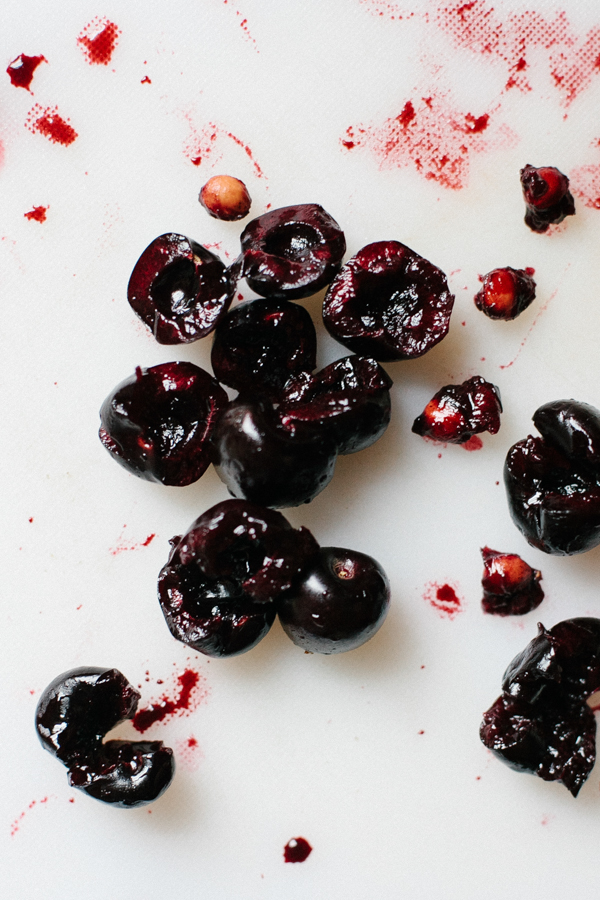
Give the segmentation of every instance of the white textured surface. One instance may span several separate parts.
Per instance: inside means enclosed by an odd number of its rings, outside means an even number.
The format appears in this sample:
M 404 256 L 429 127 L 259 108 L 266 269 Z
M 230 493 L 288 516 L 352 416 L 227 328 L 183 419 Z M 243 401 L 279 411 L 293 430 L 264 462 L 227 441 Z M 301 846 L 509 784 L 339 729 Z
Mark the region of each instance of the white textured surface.
M 413 900 L 592 896 L 600 837 L 600 777 L 597 768 L 575 801 L 563 787 L 514 773 L 490 757 L 477 738 L 480 716 L 497 696 L 504 667 L 534 635 L 537 618 L 549 625 L 574 615 L 599 615 L 598 550 L 572 559 L 552 559 L 528 547 L 508 517 L 500 473 L 507 448 L 530 431 L 530 417 L 540 403 L 569 396 L 600 406 L 600 212 L 577 201 L 578 215 L 554 236 L 533 235 L 525 228 L 517 172 L 525 163 L 557 165 L 566 173 L 600 163 L 600 75 L 568 107 L 549 74 L 548 52 L 538 48 L 528 54 L 532 91 L 503 91 L 507 68 L 457 47 L 434 23 L 433 5 L 405 0 L 420 16 L 398 20 L 396 4 L 350 0 L 198 0 L 184 3 L 5 0 L 0 9 L 0 138 L 5 148 L 0 177 L 0 235 L 3 492 L 2 583 L 0 867 L 11 898 L 269 900 Z M 379 445 L 339 461 L 333 483 L 310 506 L 288 513 L 294 525 L 307 525 L 322 544 L 347 546 L 375 555 L 391 576 L 394 606 L 382 631 L 363 649 L 331 659 L 305 655 L 286 640 L 277 623 L 260 647 L 238 659 L 206 662 L 170 639 L 155 598 L 155 581 L 172 537 L 226 493 L 213 471 L 187 490 L 165 489 L 129 476 L 109 459 L 96 437 L 98 407 L 113 386 L 140 365 L 185 358 L 209 368 L 210 340 L 180 348 L 159 347 L 136 320 L 124 299 L 129 272 L 146 243 L 164 231 L 177 231 L 236 255 L 240 226 L 210 220 L 196 200 L 201 184 L 221 171 L 243 178 L 254 200 L 252 213 L 297 202 L 321 202 L 346 231 L 349 255 L 373 240 L 398 238 L 450 273 L 457 300 L 449 338 L 421 360 L 387 366 L 394 379 L 394 420 Z M 209 695 L 191 716 L 158 724 L 149 735 L 174 746 L 194 734 L 201 748 L 195 769 L 181 760 L 173 786 L 151 809 L 130 812 L 108 809 L 67 787 L 64 768 L 41 750 L 32 727 L 38 692 L 61 671 L 82 664 L 117 666 L 151 701 L 189 659 L 205 678 Z M 348 125 L 381 122 L 400 113 L 406 101 L 448 89 L 456 108 L 512 128 L 513 141 L 473 156 L 467 186 L 452 191 L 408 168 L 382 168 L 366 148 L 341 148 Z M 500 385 L 505 408 L 501 431 L 476 454 L 426 443 L 409 432 L 412 421 L 439 386 L 477 373 Z M 546 598 L 539 610 L 519 620 L 486 618 L 480 610 L 481 545 L 522 554 L 543 572 Z M 478 274 L 503 264 L 535 267 L 539 299 L 510 325 L 486 320 L 473 306 Z M 96 15 L 108 16 L 122 32 L 110 66 L 89 66 L 75 39 Z M 64 148 L 23 127 L 33 103 L 58 107 L 80 136 Z M 429 581 L 456 583 L 465 609 L 452 620 L 440 618 L 422 597 Z M 565 7 L 575 35 L 584 36 L 600 19 L 597 7 L 575 0 L 558 4 L 535 3 L 548 20 Z M 12 86 L 3 68 L 21 52 L 46 56 L 32 83 L 33 96 Z M 222 129 L 215 151 L 195 168 L 183 152 L 191 137 L 210 122 Z M 300 834 L 315 848 L 303 865 L 283 865 L 283 845 Z M 345 354 L 319 327 L 321 364 Z M 228 131 L 250 147 L 265 176 L 261 178 Z M 148 547 L 110 554 L 124 540 L 136 544 L 157 533 Z M 43 224 L 23 217 L 36 204 L 50 207 Z M 497 1 L 496 14 L 503 21 L 522 4 Z M 304 302 L 318 323 L 321 295 Z

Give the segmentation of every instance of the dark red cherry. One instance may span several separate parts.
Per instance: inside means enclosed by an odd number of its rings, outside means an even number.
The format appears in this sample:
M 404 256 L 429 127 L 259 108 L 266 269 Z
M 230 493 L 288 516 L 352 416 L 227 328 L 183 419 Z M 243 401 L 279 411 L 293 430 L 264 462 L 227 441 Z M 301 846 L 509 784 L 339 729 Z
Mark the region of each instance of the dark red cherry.
M 218 504 L 196 520 L 183 537 L 173 539 L 173 548 L 168 562 L 159 575 L 159 601 L 169 629 L 175 638 L 209 656 L 233 656 L 250 650 L 265 636 L 274 621 L 277 601 L 282 592 L 290 587 L 306 565 L 318 551 L 318 545 L 307 529 L 294 530 L 281 514 L 249 503 L 231 500 Z
M 465 443 L 474 435 L 486 431 L 494 435 L 499 430 L 502 407 L 498 388 L 479 376 L 475 376 L 459 385 L 447 385 L 441 388 L 428 403 L 424 411 L 414 422 L 412 428 L 413 432 L 440 442 Z
M 325 326 L 332 336 L 353 352 L 382 361 L 409 359 L 421 356 L 443 339 L 448 331 L 454 297 L 449 291 L 445 275 L 428 261 L 397 241 L 381 241 L 365 246 L 345 265 L 328 290 L 323 305 L 323 315 Z
M 575 214 L 575 206 L 573 197 L 569 190 L 569 179 L 555 167 L 541 167 L 537 168 L 528 164 L 520 172 L 521 183 L 526 206 L 525 222 L 531 230 L 541 233 L 546 231 L 551 224 L 557 224 L 561 222 L 567 217 Z
M 277 614 L 286 633 L 296 645 L 309 652 L 332 654 L 357 648 L 370 639 L 380 628 L 386 616 L 390 600 L 390 588 L 387 576 L 379 564 L 371 557 L 355 551 L 331 547 L 322 548 L 312 564 L 306 567 L 300 579 L 280 601 Z
M 514 319 L 534 301 L 536 285 L 533 279 L 534 270 L 530 268 L 523 270 L 506 267 L 493 270 L 480 278 L 483 287 L 475 296 L 474 301 L 477 308 L 490 318 L 508 321 Z
M 504 476 L 511 516 L 530 544 L 548 553 L 560 555 L 569 555 L 586 551 L 600 544 L 600 412 L 590 405 L 571 400 L 563 400 L 546 404 L 535 411 L 534 421 L 544 436 L 540 438 L 530 436 L 510 447 L 506 458 Z
M 510 664 L 504 676 L 501 696 L 484 715 L 480 733 L 483 743 L 505 762 L 519 771 L 531 772 L 548 781 L 555 780 L 563 783 L 575 797 L 592 770 L 595 759 L 595 719 L 586 701 L 600 686 L 600 619 L 578 618 L 560 622 L 547 632 L 541 624 L 538 635 Z
M 189 343 L 209 334 L 229 308 L 235 288 L 235 281 L 221 260 L 209 250 L 183 235 L 169 233 L 157 237 L 140 256 L 130 277 L 128 288 L 128 301 L 135 312 L 150 329 L 160 344 Z
M 252 391 L 276 399 L 289 378 L 305 371 L 311 371 L 315 368 L 317 344 L 316 332 L 309 313 L 301 306 L 282 301 L 261 298 L 238 305 L 225 316 L 216 328 L 211 357 L 213 369 L 219 381 L 240 392 Z
M 481 551 L 484 563 L 484 571 L 482 579 L 483 596 L 482 605 L 484 612 L 501 616 L 526 614 L 539 606 L 545 596 L 540 584 L 541 572 L 532 568 L 519 555 L 500 553 L 484 546 Z
M 269 507 L 290 507 L 309 502 L 326 487 L 333 476 L 338 446 L 328 434 L 312 433 L 308 436 L 292 434 L 283 427 L 276 410 L 266 398 L 240 396 L 226 407 L 218 418 L 213 439 L 216 457 L 215 466 L 220 478 L 234 497 Z
M 212 217 L 226 221 L 237 221 L 248 215 L 251 205 L 251 199 L 245 184 L 237 178 L 225 175 L 214 176 L 202 187 L 199 197 L 199 202 Z
M 390 389 L 393 381 L 375 360 L 356 356 L 351 356 L 336 361 L 314 375 L 304 372 L 289 380 L 281 394 L 278 414 L 284 428 L 294 435 L 309 435 L 313 431 L 327 433 L 336 442 L 338 453 L 345 454 L 356 452 L 370 446 L 382 436 L 389 424 L 391 412 Z
M 65 672 L 53 681 L 42 694 L 36 710 L 36 729 L 43 746 L 67 766 L 70 784 L 103 801 L 122 807 L 138 806 L 156 799 L 170 785 L 174 772 L 173 752 L 159 742 L 145 743 L 121 741 L 102 742 L 105 735 L 117 725 L 135 715 L 140 695 L 117 669 L 82 667 Z
M 339 270 L 345 251 L 345 237 L 337 222 L 318 204 L 303 204 L 270 211 L 249 222 L 241 236 L 243 263 L 243 273 L 250 287 L 261 296 L 292 300 L 311 296 L 330 283 Z
M 99 433 L 101 442 L 116 460 L 129 471 L 140 477 L 167 485 L 182 486 L 198 480 L 208 467 L 213 457 L 211 438 L 218 412 L 225 407 L 228 401 L 227 394 L 214 378 L 202 369 L 188 362 L 172 362 L 144 369 L 138 367 L 135 374 L 121 383 L 105 400 L 100 411 L 101 425 Z

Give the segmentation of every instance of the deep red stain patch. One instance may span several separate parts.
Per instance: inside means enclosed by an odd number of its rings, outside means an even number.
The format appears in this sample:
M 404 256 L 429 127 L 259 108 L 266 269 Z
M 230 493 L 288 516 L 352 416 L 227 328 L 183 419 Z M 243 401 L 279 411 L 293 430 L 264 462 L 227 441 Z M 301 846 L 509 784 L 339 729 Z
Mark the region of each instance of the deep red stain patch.
M 50 798 L 47 796 L 38 801 L 34 800 L 29 803 L 27 808 L 21 812 L 17 818 L 11 824 L 10 832 L 11 838 L 15 836 L 19 830 L 23 820 L 29 811 L 30 811 L 37 806 L 46 804 Z
M 31 221 L 36 221 L 42 224 L 47 218 L 46 214 L 49 207 L 41 206 L 34 206 L 33 209 L 23 214 L 25 218 Z
M 142 541 L 126 541 L 124 538 L 122 533 L 116 545 L 109 550 L 111 555 L 116 556 L 124 552 L 137 550 L 149 546 L 156 536 L 155 532 L 150 534 Z
M 442 617 L 453 619 L 463 608 L 462 601 L 456 591 L 455 587 L 447 583 L 440 585 L 435 582 L 430 582 L 426 587 L 424 598 Z
M 146 76 L 142 79 L 141 80 L 141 84 L 150 84 L 152 83 L 150 78 L 147 76 Z
M 68 121 L 62 118 L 58 113 L 57 107 L 49 107 L 43 108 L 37 103 L 29 112 L 25 125 L 33 133 L 38 133 L 42 135 L 52 142 L 66 146 L 72 144 L 78 136 L 77 132 L 73 128 Z
M 134 728 L 141 733 L 145 731 L 157 722 L 161 722 L 172 716 L 181 716 L 196 709 L 209 693 L 202 675 L 188 667 L 184 672 L 178 675 L 173 690 L 175 695 L 170 697 L 168 691 L 157 701 L 153 702 L 150 706 L 138 711 L 132 720 Z
M 219 152 L 220 141 L 224 138 L 230 140 L 242 149 L 251 162 L 257 177 L 265 179 L 265 174 L 254 157 L 251 148 L 235 135 L 214 123 L 210 123 L 199 131 L 195 128 L 188 115 L 188 122 L 190 126 L 191 135 L 184 147 L 184 153 L 194 166 L 199 166 L 210 159 L 215 162 L 223 156 Z
M 483 445 L 482 439 L 477 435 L 473 435 L 469 440 L 460 445 L 461 447 L 468 452 L 476 451 L 482 449 Z
M 47 61 L 43 55 L 35 56 L 28 56 L 24 54 L 20 54 L 16 59 L 11 62 L 6 70 L 13 86 L 30 90 L 30 86 L 34 76 L 35 71 L 40 64 Z
M 94 65 L 108 65 L 118 41 L 121 32 L 117 25 L 104 17 L 96 17 L 84 27 L 82 33 L 78 36 L 77 41 L 84 53 L 88 62 Z
M 284 861 L 287 863 L 297 863 L 304 862 L 308 857 L 312 851 L 312 847 L 304 837 L 296 837 L 298 838 L 293 838 L 284 846 Z

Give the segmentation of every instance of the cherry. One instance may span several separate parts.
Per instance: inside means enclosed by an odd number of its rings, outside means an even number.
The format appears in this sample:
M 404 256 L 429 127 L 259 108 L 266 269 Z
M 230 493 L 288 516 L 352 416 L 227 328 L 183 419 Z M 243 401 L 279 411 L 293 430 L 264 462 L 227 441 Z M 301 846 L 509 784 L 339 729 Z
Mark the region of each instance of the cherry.
M 231 176 L 221 175 L 212 177 L 202 188 L 199 195 L 199 202 L 213 218 L 228 221 L 237 221 L 248 215 L 251 205 L 251 199 L 245 184 L 240 180 Z
M 526 206 L 525 222 L 531 230 L 540 233 L 545 232 L 551 224 L 557 224 L 561 222 L 567 217 L 575 214 L 575 206 L 573 197 L 569 190 L 569 179 L 555 167 L 543 167 L 537 168 L 528 164 L 520 172 L 521 183 Z
M 210 441 L 218 413 L 228 402 L 227 394 L 212 376 L 192 363 L 184 362 L 171 362 L 144 369 L 138 367 L 134 375 L 120 383 L 104 402 L 100 410 L 101 426 L 99 433 L 101 442 L 116 460 L 130 472 L 140 477 L 167 485 L 182 486 L 198 480 L 208 467 L 214 455 Z
M 117 669 L 82 667 L 66 672 L 56 678 L 42 693 L 36 711 L 36 729 L 43 746 L 67 767 L 70 784 L 103 801 L 124 808 L 146 804 L 160 796 L 171 782 L 174 772 L 173 751 L 159 742 L 103 741 L 104 736 L 117 725 L 135 715 L 140 695 Z
M 440 389 L 428 403 L 423 413 L 414 420 L 412 432 L 437 441 L 461 444 L 467 442 L 473 435 L 486 431 L 494 435 L 499 430 L 502 407 L 499 389 L 479 376 L 475 376 L 459 385 L 446 385 Z
M 556 780 L 563 783 L 575 797 L 592 770 L 595 759 L 595 719 L 586 701 L 600 686 L 600 620 L 592 618 L 575 618 L 558 623 L 548 631 L 540 624 L 538 636 L 511 663 L 505 673 L 502 686 L 503 693 L 484 715 L 480 733 L 483 743 L 512 768 L 535 774 L 547 781 Z
M 216 377 L 223 383 L 241 392 L 249 390 L 276 399 L 289 378 L 305 371 L 312 371 L 316 365 L 317 340 L 316 332 L 309 313 L 301 306 L 283 301 L 262 298 L 238 305 L 221 320 L 215 331 L 211 360 Z
M 250 287 L 261 296 L 292 300 L 311 296 L 330 283 L 339 270 L 346 248 L 344 235 L 337 222 L 318 204 L 304 204 L 272 210 L 251 221 L 241 235 L 243 273 Z
M 173 539 L 169 561 L 159 574 L 159 601 L 169 629 L 175 638 L 209 656 L 231 656 L 246 652 L 264 637 L 274 621 L 277 601 L 282 592 L 290 588 L 299 574 L 318 551 L 318 545 L 307 528 L 294 529 L 280 513 L 241 501 L 231 500 L 217 504 L 197 519 L 183 536 Z
M 304 570 L 301 577 L 279 602 L 278 613 L 283 629 L 293 642 L 306 651 L 331 654 L 354 649 L 368 641 L 380 628 L 387 614 L 390 598 L 389 581 L 381 566 L 371 557 L 359 552 L 332 547 L 320 548 L 318 556 Z
M 232 300 L 235 287 L 235 277 L 229 273 L 222 261 L 212 252 L 183 235 L 168 233 L 157 237 L 143 252 L 134 267 L 128 284 L 128 301 L 135 312 L 152 331 L 157 341 L 162 344 L 175 344 L 192 342 L 210 333 L 227 310 Z
M 562 400 L 544 404 L 533 416 L 534 423 L 542 435 L 541 439 L 530 436 L 510 447 L 506 458 L 504 476 L 511 516 L 530 544 L 545 552 L 560 555 L 569 555 L 586 551 L 600 544 L 600 411 L 589 405 L 572 400 Z
M 534 270 L 530 268 L 523 270 L 506 267 L 493 270 L 480 278 L 483 287 L 475 296 L 474 301 L 477 308 L 490 318 L 508 321 L 514 319 L 534 301 L 536 285 L 533 279 Z
M 454 296 L 449 292 L 446 277 L 439 269 L 404 245 L 396 241 L 380 241 L 366 246 L 347 262 L 328 290 L 323 305 L 323 317 L 326 328 L 333 337 L 353 352 L 382 361 L 409 359 L 421 356 L 443 339 L 448 331 Z
M 544 598 L 544 593 L 539 583 L 541 579 L 541 572 L 532 568 L 516 554 L 504 554 L 484 546 L 481 551 L 484 562 L 484 571 L 482 579 L 483 596 L 482 605 L 484 612 L 503 616 L 512 615 L 523 615 L 538 607 Z

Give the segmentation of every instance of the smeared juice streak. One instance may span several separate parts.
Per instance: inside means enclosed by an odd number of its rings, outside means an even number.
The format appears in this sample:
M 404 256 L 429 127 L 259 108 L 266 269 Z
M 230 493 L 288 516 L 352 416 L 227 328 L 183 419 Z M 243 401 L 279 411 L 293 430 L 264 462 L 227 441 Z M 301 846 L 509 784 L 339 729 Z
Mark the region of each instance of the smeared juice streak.
M 188 667 L 184 672 L 178 675 L 176 681 L 177 695 L 171 699 L 166 692 L 160 699 L 149 706 L 137 712 L 132 721 L 134 728 L 141 733 L 145 731 L 154 724 L 174 715 L 182 715 L 197 708 L 208 695 L 208 689 L 202 675 Z
M 208 160 L 215 152 L 219 136 L 230 140 L 242 149 L 249 159 L 257 176 L 262 179 L 266 179 L 265 174 L 255 158 L 250 147 L 234 134 L 213 123 L 209 123 L 199 132 L 197 132 L 189 114 L 184 114 L 192 133 L 184 148 L 184 152 L 193 165 L 200 166 L 204 160 Z
M 540 318 L 545 312 L 552 301 L 556 296 L 571 264 L 569 264 L 564 271 L 559 282 L 559 284 L 545 302 L 540 307 L 537 314 L 523 339 L 515 356 L 511 361 L 506 364 L 501 365 L 498 367 L 502 370 L 512 367 L 519 357 L 523 350 L 532 332 Z
M 123 538 L 123 533 L 122 533 L 117 544 L 109 550 L 110 554 L 114 556 L 118 555 L 123 552 L 137 550 L 149 546 L 156 536 L 156 534 L 154 533 L 149 534 L 144 541 L 133 542 L 126 542 Z M 127 528 L 126 524 L 123 528 Z
M 71 144 L 79 137 L 77 133 L 67 120 L 63 119 L 58 113 L 57 107 L 49 107 L 43 108 L 37 103 L 30 111 L 24 125 L 33 133 L 39 133 L 52 142 L 66 146 Z

